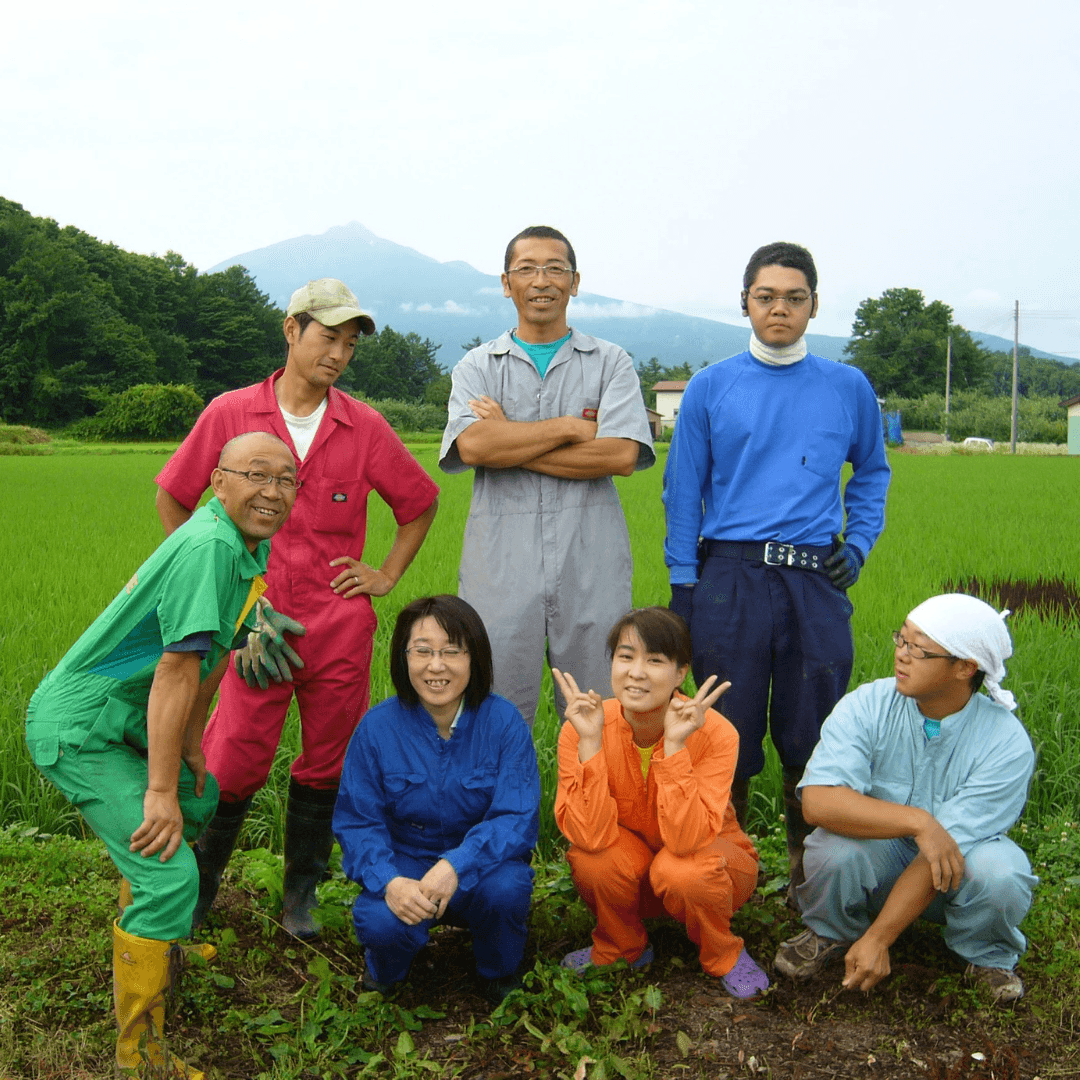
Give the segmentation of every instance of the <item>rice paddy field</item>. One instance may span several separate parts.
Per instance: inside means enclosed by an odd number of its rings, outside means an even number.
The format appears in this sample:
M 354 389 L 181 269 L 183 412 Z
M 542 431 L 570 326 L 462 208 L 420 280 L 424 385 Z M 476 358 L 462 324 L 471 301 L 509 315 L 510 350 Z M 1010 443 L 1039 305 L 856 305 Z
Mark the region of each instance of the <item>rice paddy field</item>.
M 1080 530 L 1074 491 L 1080 460 L 1063 457 L 894 454 L 887 530 L 854 589 L 855 683 L 891 673 L 891 632 L 917 602 L 955 584 L 1007 597 L 1016 649 L 1008 680 L 1039 753 L 1026 816 L 1014 831 L 1042 881 L 1024 926 L 1031 946 L 1020 964 L 1028 993 L 1015 1009 L 995 1009 L 969 985 L 934 927 L 914 926 L 893 948 L 893 976 L 868 996 L 842 991 L 835 972 L 803 984 L 777 978 L 764 1000 L 748 1006 L 728 1000 L 698 968 L 695 949 L 679 926 L 653 925 L 658 960 L 650 972 L 605 973 L 582 988 L 557 960 L 586 940 L 592 919 L 574 891 L 551 817 L 558 723 L 549 688 L 536 727 L 545 799 L 524 991 L 491 1017 L 471 984 L 468 936 L 445 927 L 436 934 L 401 1001 L 359 992 L 360 962 L 347 910 L 356 889 L 338 871 L 320 889 L 323 938 L 318 947 L 287 941 L 278 930 L 283 803 L 290 759 L 298 751 L 298 722 L 290 721 L 270 781 L 250 813 L 208 932 L 220 951 L 213 968 L 189 969 L 168 1025 L 176 1049 L 215 1080 L 451 1076 L 475 1080 L 527 1076 L 708 1080 L 736 1076 L 999 1080 L 1080 1076 L 1080 851 L 1074 822 L 1080 819 L 1080 600 L 1074 547 Z M 116 878 L 102 846 L 48 834 L 84 835 L 81 820 L 33 768 L 22 741 L 26 703 L 41 678 L 161 540 L 152 482 L 169 448 L 126 448 L 120 453 L 0 457 L 5 512 L 0 541 L 0 864 L 0 1012 L 0 1077 L 22 1080 L 80 1080 L 111 1074 L 115 1035 L 107 963 Z M 764 964 L 801 925 L 783 902 L 787 882 L 777 763 L 772 757 L 754 789 L 750 824 L 769 879 L 734 918 L 751 954 Z M 373 674 L 373 701 L 390 694 L 386 648 L 396 611 L 419 594 L 454 590 L 471 479 L 441 476 L 441 509 L 427 543 L 397 591 L 375 603 L 381 620 Z M 657 468 L 619 481 L 635 555 L 634 603 L 642 605 L 669 599 L 662 557 L 662 446 Z M 378 563 L 390 545 L 394 522 L 373 498 L 367 562 Z M 411 448 L 436 476 L 436 444 L 417 440 Z
M 889 634 L 921 599 L 960 582 L 995 600 L 998 585 L 1023 601 L 1010 621 L 1016 648 L 1006 685 L 1013 690 L 1040 757 L 1025 820 L 1035 824 L 1060 814 L 1080 818 L 1080 619 L 1077 553 L 1080 523 L 1075 492 L 1080 460 L 1063 457 L 925 456 L 891 454 L 894 472 L 886 530 L 852 593 L 856 658 L 852 684 L 891 674 L 892 650 Z M 32 767 L 22 738 L 27 700 L 44 674 L 116 593 L 163 536 L 154 508 L 154 476 L 165 460 L 159 451 L 108 456 L 0 457 L 5 513 L 0 543 L 3 589 L 0 593 L 0 827 L 21 821 L 47 832 L 80 832 L 80 819 Z M 397 610 L 417 595 L 454 591 L 471 485 L 470 475 L 448 476 L 437 472 L 437 446 L 417 443 L 413 452 L 443 487 L 439 516 L 412 569 L 391 595 L 375 602 L 380 621 L 373 668 L 372 701 L 391 694 L 386 647 Z M 617 481 L 628 519 L 635 563 L 634 605 L 666 603 L 669 595 L 662 553 L 664 527 L 660 493 L 666 445 L 655 468 Z M 260 796 L 241 842 L 280 850 L 282 797 L 287 787 L 287 764 L 299 747 L 295 716 L 288 726 L 271 782 Z M 553 799 L 555 739 L 558 725 L 547 676 L 547 699 L 535 727 L 548 807 Z M 393 520 L 383 504 L 373 497 L 365 561 L 378 565 L 392 540 Z M 764 826 L 778 810 L 778 770 L 773 759 L 756 784 L 752 813 Z M 547 812 L 542 846 L 553 844 L 554 826 Z

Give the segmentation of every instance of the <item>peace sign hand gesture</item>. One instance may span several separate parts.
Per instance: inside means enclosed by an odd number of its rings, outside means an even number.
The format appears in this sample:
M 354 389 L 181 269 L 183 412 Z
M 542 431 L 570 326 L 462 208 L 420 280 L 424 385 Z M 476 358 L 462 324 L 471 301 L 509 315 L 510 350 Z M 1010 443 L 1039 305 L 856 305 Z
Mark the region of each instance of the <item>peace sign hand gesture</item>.
M 710 708 L 732 684 L 728 681 L 715 686 L 718 676 L 712 674 L 702 685 L 693 698 L 685 700 L 673 695 L 664 717 L 665 756 L 669 757 L 683 748 L 688 737 L 703 726 L 706 710 Z
M 552 673 L 556 684 L 566 701 L 565 718 L 573 726 L 579 737 L 578 760 L 583 764 L 601 749 L 604 723 L 604 710 L 601 696 L 595 690 L 581 691 L 572 675 L 553 668 Z

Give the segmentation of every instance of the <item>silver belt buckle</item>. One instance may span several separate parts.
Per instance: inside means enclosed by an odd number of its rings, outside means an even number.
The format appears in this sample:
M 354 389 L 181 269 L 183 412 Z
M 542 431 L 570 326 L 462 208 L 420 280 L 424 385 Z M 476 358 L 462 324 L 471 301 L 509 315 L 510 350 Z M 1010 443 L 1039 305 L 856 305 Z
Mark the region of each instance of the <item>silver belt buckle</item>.
M 795 550 L 793 546 L 777 542 L 765 542 L 764 564 L 777 566 L 786 565 L 790 566 L 794 564 Z

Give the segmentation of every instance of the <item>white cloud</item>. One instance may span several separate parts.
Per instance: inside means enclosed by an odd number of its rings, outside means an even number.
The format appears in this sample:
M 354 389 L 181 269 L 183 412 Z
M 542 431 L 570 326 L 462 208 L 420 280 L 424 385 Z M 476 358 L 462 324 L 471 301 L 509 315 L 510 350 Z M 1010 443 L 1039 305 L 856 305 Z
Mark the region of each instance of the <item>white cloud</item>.
M 638 318 L 651 316 L 657 314 L 657 309 L 625 301 L 620 302 L 616 301 L 607 303 L 590 303 L 571 300 L 568 310 L 576 317 L 584 318 L 595 317 L 618 318 Z
M 415 311 L 420 312 L 437 312 L 456 315 L 476 315 L 486 313 L 486 309 L 477 309 L 460 305 L 451 299 L 447 299 L 443 304 L 437 307 L 427 302 L 416 306 Z
M 406 313 L 412 310 L 414 305 L 410 302 L 402 302 L 399 306 L 400 310 Z
M 501 297 L 504 296 L 502 286 L 486 286 L 478 289 L 476 291 L 478 295 L 489 295 Z

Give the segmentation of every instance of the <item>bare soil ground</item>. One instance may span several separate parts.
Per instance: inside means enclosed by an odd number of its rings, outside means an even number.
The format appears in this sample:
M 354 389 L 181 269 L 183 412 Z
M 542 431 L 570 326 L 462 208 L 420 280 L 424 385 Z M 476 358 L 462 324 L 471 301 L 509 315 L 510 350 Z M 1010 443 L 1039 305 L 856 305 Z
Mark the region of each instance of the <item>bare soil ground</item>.
M 358 1047 L 385 1055 L 363 1075 L 504 1080 L 535 1077 L 598 1080 L 601 1075 L 652 1080 L 722 1080 L 735 1077 L 1025 1080 L 1080 1077 L 1080 1003 L 1057 988 L 1073 984 L 1071 906 L 1060 896 L 1064 922 L 1052 935 L 1044 927 L 1032 941 L 1026 997 L 1012 1008 L 994 1008 L 982 990 L 964 983 L 960 963 L 945 949 L 938 929 L 918 923 L 892 950 L 893 974 L 868 995 L 840 990 L 840 966 L 800 985 L 773 974 L 771 961 L 779 942 L 802 927 L 776 891 L 757 894 L 736 916 L 736 927 L 775 982 L 761 1001 L 737 1002 L 701 971 L 683 928 L 670 921 L 649 924 L 657 959 L 647 971 L 608 973 L 583 985 L 556 967 L 560 956 L 587 941 L 588 914 L 573 894 L 551 888 L 533 906 L 533 934 L 526 964 L 545 961 L 526 977 L 528 987 L 493 1016 L 474 978 L 470 934 L 442 926 L 417 960 L 405 988 L 387 1003 L 359 989 L 363 963 L 342 904 L 332 907 L 333 924 L 314 948 L 287 937 L 265 913 L 273 907 L 266 891 L 247 891 L 228 877 L 207 929 L 222 951 L 209 968 L 188 969 L 167 1026 L 174 1048 L 214 1080 L 250 1080 L 260 1074 L 286 1080 L 355 1080 L 368 1059 L 355 1056 Z M 109 924 L 115 913 L 116 875 L 98 843 L 12 845 L 0 860 L 0 1080 L 92 1080 L 110 1075 L 115 1031 L 110 1013 Z M 407 1054 L 399 1049 L 404 1033 L 412 1040 Z
M 824 1078 L 1028 1080 L 1080 1076 L 1077 1002 L 1052 1004 L 1053 992 L 1029 986 L 1029 995 L 1012 1009 L 994 1009 L 981 992 L 962 983 L 962 969 L 933 928 L 917 928 L 894 949 L 893 975 L 870 995 L 840 990 L 842 965 L 799 985 L 771 972 L 771 956 L 780 935 L 799 931 L 794 916 L 748 946 L 768 969 L 775 983 L 763 1000 L 746 1004 L 732 999 L 697 966 L 695 949 L 677 924 L 659 921 L 649 928 L 658 959 L 648 972 L 617 975 L 619 990 L 655 984 L 662 993 L 662 1005 L 651 1018 L 645 1047 L 654 1078 L 722 1077 Z M 490 1012 L 473 975 L 470 937 L 466 932 L 443 927 L 415 963 L 408 984 L 393 1000 L 407 1011 L 426 1004 L 446 1013 L 442 1019 L 428 1019 L 413 1035 L 417 1051 L 445 1065 L 445 1073 L 475 1080 L 595 1075 L 588 1063 L 562 1058 L 554 1047 L 546 1049 L 520 1025 L 503 1028 L 498 1038 L 480 1038 Z M 250 1043 L 226 1037 L 214 1047 L 215 1076 L 241 1079 L 252 1074 Z M 262 932 L 245 915 L 250 899 L 237 891 L 225 897 L 228 924 L 241 932 L 240 948 L 266 948 Z M 305 979 L 303 960 L 277 966 L 270 998 L 292 999 Z M 363 971 L 359 950 L 342 934 L 319 947 L 338 965 L 358 976 Z M 230 993 L 237 1008 L 263 1009 L 268 988 L 264 983 L 248 1002 L 240 980 Z M 548 944 L 553 957 L 582 943 L 569 940 Z M 750 902 L 780 908 L 776 896 Z M 510 1013 L 529 1008 L 527 996 Z

